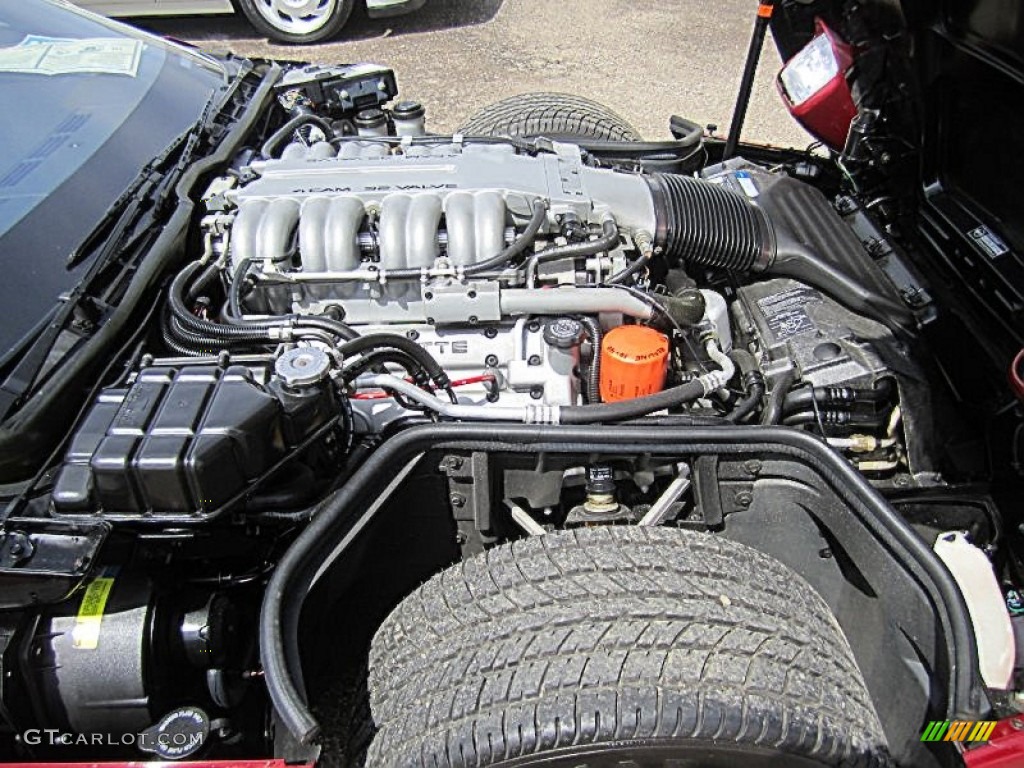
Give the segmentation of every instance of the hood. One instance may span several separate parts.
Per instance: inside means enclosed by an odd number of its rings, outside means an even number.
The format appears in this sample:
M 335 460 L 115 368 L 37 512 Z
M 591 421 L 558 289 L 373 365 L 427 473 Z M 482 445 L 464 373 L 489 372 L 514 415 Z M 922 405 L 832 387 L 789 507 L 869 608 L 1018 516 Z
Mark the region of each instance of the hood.
M 999 348 L 997 356 L 1011 355 L 1024 344 L 1024 195 L 1021 190 L 1024 162 L 1024 5 L 1018 0 L 790 0 L 780 2 L 772 19 L 772 33 L 785 61 L 812 39 L 819 18 L 854 46 L 855 63 L 846 75 L 859 109 L 878 111 L 863 161 L 866 186 L 876 185 L 879 201 L 898 200 L 908 235 L 916 235 L 933 267 L 970 297 L 982 329 Z

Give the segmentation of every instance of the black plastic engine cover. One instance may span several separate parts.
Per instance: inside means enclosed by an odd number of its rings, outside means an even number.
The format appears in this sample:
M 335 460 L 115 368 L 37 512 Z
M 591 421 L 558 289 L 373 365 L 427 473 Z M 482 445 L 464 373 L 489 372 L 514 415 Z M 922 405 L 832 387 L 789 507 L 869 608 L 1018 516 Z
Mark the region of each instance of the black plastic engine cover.
M 103 391 L 73 438 L 53 493 L 53 507 L 58 514 L 103 514 L 109 516 L 204 516 L 216 511 L 282 459 L 294 447 L 333 416 L 328 389 L 291 395 L 278 386 L 265 386 L 248 367 L 195 367 L 143 369 L 130 387 Z

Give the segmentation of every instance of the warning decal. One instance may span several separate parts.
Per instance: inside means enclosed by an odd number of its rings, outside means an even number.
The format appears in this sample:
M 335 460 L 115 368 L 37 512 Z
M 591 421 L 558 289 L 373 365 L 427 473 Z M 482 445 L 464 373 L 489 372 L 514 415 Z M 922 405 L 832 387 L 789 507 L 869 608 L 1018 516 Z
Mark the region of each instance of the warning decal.
M 109 596 L 115 581 L 114 574 L 111 570 L 108 575 L 103 575 L 92 580 L 85 590 L 72 633 L 72 644 L 74 648 L 93 650 L 98 647 L 101 624 Z
M 805 286 L 790 289 L 759 299 L 757 303 L 774 338 L 781 342 L 798 335 L 816 331 L 816 326 L 804 308 L 808 303 L 821 300 L 820 294 Z

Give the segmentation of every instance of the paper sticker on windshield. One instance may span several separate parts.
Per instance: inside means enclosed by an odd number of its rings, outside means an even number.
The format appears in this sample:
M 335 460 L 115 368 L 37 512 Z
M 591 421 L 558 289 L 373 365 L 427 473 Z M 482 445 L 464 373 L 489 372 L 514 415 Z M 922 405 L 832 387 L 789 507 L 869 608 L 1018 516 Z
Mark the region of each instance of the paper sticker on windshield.
M 972 230 L 968 233 L 969 237 L 991 258 L 995 258 L 1009 253 L 1009 249 L 1001 239 L 986 226 L 981 226 Z
M 48 44 L 56 42 L 73 42 L 73 39 L 69 38 L 62 38 L 31 34 L 25 37 L 19 44 L 21 46 Z
M 48 76 L 78 74 L 107 74 L 136 76 L 141 59 L 143 41 L 118 38 L 95 38 L 71 40 L 49 39 L 31 35 L 16 46 L 0 48 L 0 72 L 43 75 Z

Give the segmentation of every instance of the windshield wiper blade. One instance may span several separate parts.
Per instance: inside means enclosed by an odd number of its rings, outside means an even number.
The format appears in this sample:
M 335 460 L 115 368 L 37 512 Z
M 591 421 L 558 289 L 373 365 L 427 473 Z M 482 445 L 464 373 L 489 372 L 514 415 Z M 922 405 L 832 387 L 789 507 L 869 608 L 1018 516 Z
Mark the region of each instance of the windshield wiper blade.
M 0 422 L 4 419 L 21 398 L 30 390 L 36 378 L 45 365 L 50 353 L 63 329 L 63 322 L 57 321 L 63 314 L 68 305 L 57 305 L 56 310 L 48 314 L 48 324 L 44 326 L 32 343 L 24 349 L 23 355 L 11 372 L 0 383 Z
M 154 188 L 162 186 L 161 182 L 166 182 L 169 173 L 161 170 L 170 156 L 186 143 L 195 131 L 197 126 L 193 125 L 174 140 L 163 153 L 144 166 L 125 192 L 119 197 L 77 248 L 70 253 L 66 260 L 66 267 L 70 270 L 79 265 L 105 243 L 116 242 L 136 220 L 147 204 L 152 201 Z
M 96 255 L 91 266 L 76 286 L 48 315 L 48 323 L 37 327 L 19 343 L 17 351 L 22 357 L 0 384 L 0 423 L 21 399 L 31 391 L 74 311 L 88 294 L 89 287 L 113 259 L 131 249 L 137 249 L 144 237 L 156 230 L 154 225 L 172 199 L 179 180 L 195 159 L 195 155 L 212 139 L 220 138 L 212 130 L 220 113 L 249 69 L 243 69 L 234 81 L 212 95 L 199 118 L 169 144 L 165 150 L 146 165 L 79 246 L 67 257 L 66 266 L 70 270 Z M 2 358 L 6 364 L 14 358 L 13 350 Z
M 70 270 L 79 265 L 105 243 L 107 253 L 98 261 L 105 261 L 116 248 L 109 245 L 117 242 L 145 211 L 145 203 L 152 202 L 151 208 L 159 211 L 169 198 L 177 178 L 193 161 L 197 149 L 202 143 L 203 138 L 211 133 L 211 128 L 236 87 L 251 68 L 243 68 L 232 81 L 211 95 L 197 120 L 171 142 L 165 150 L 146 165 L 77 248 L 68 255 L 65 266 Z M 175 152 L 180 155 L 172 162 Z

